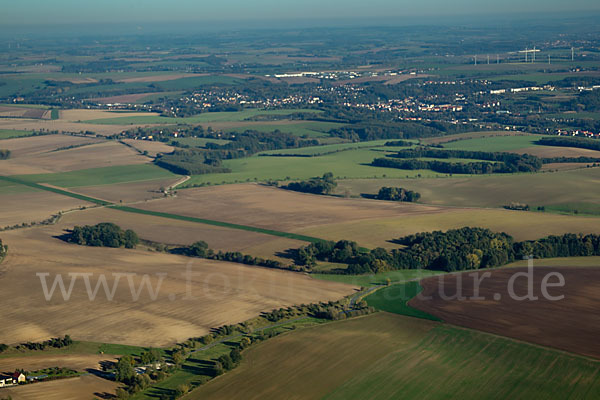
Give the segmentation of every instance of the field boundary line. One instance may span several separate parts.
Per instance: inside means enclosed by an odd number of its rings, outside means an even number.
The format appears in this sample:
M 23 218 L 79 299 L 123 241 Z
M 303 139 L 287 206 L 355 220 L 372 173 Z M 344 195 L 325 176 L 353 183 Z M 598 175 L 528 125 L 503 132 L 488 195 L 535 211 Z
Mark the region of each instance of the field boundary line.
M 237 224 L 200 218 L 162 212 L 146 210 L 132 207 L 117 205 L 110 205 L 107 207 L 114 209 L 127 212 L 154 216 L 172 219 L 192 222 L 222 227 L 253 232 L 292 239 L 313 243 L 323 241 L 323 239 L 299 234 L 279 231 L 269 229 Z
M 89 202 L 117 210 L 133 213 L 198 223 L 226 228 L 241 230 L 302 241 L 313 243 L 324 241 L 322 239 L 310 236 L 280 231 L 219 221 L 186 216 L 162 212 L 152 211 L 126 206 L 116 204 L 103 200 L 79 194 L 54 187 L 48 186 L 26 181 L 12 177 L 0 175 L 0 180 L 2 180 L 23 185 L 37 189 L 43 190 Z

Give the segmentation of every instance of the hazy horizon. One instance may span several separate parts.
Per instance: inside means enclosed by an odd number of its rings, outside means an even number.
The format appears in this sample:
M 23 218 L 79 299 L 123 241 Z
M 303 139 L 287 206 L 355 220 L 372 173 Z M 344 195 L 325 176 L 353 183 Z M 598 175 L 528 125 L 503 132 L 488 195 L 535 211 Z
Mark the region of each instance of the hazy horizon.
M 50 2 L 43 0 L 21 0 L 4 8 L 0 20 L 0 24 L 13 27 L 18 26 L 22 27 L 39 25 L 86 24 L 101 25 L 105 24 L 150 23 L 220 23 L 228 21 L 243 22 L 250 25 L 254 22 L 277 21 L 333 20 L 338 21 L 358 19 L 427 19 L 445 17 L 457 17 L 529 14 L 534 17 L 541 9 L 543 13 L 579 13 L 600 12 L 600 3 L 587 0 L 576 0 L 566 3 L 556 0 L 534 0 L 526 2 L 514 0 L 491 4 L 473 0 L 456 0 L 451 3 L 441 0 L 426 0 L 418 3 L 410 1 L 374 0 L 367 2 L 360 2 L 356 0 L 331 0 L 327 2 L 312 0 L 296 2 L 269 0 L 257 0 L 249 3 L 239 0 L 224 0 L 216 4 L 212 3 L 208 4 L 191 0 L 177 0 L 170 2 L 155 0 L 147 0 L 143 2 L 122 0 L 107 0 L 92 3 L 70 0 L 57 0 Z

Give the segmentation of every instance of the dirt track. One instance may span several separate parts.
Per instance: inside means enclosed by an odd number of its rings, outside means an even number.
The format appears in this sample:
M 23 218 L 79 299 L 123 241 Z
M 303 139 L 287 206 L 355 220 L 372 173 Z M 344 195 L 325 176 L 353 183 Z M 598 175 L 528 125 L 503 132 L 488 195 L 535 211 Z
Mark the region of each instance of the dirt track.
M 510 298 L 508 290 L 508 280 L 516 273 L 526 271 L 526 268 L 507 268 L 493 271 L 491 277 L 483 280 L 480 287 L 480 295 L 486 300 L 443 300 L 442 295 L 451 296 L 456 294 L 459 284 L 458 275 L 450 275 L 422 280 L 424 297 L 418 297 L 410 301 L 409 305 L 437 316 L 449 323 L 530 342 L 600 359 L 600 343 L 597 336 L 600 331 L 600 268 L 575 268 L 539 267 L 534 269 L 533 282 L 534 294 L 540 300 L 532 301 L 520 301 Z M 548 291 L 551 296 L 565 295 L 563 300 L 551 301 L 544 298 L 540 289 L 542 280 L 546 274 L 552 272 L 560 272 L 565 278 L 565 287 L 549 287 Z M 462 294 L 466 297 L 473 297 L 474 277 L 462 274 Z M 527 280 L 522 276 L 515 280 L 514 292 L 518 295 L 527 294 Z M 502 296 L 500 301 L 493 300 L 494 293 Z M 553 278 L 548 282 L 553 283 L 557 282 L 557 278 Z M 441 281 L 443 285 L 444 291 L 439 290 Z M 484 272 L 476 272 L 478 277 Z

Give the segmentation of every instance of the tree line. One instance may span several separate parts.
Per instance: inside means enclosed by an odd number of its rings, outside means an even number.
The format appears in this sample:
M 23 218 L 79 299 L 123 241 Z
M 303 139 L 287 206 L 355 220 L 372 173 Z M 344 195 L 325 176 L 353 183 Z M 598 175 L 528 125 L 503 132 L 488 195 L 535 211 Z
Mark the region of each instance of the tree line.
M 208 246 L 208 244 L 204 241 L 198 241 L 188 246 L 178 247 L 168 250 L 171 254 L 179 254 L 191 257 L 197 257 L 220 261 L 225 261 L 258 266 L 269 268 L 282 269 L 289 269 L 286 265 L 276 260 L 265 259 L 244 254 L 240 252 L 224 252 L 220 251 L 216 252 Z
M 426 169 L 441 173 L 476 174 L 531 172 L 538 171 L 542 166 L 542 159 L 526 154 L 521 155 L 511 153 L 456 150 L 445 150 L 421 147 L 414 149 L 406 149 L 382 158 L 377 158 L 372 161 L 371 166 L 411 170 Z M 436 160 L 423 160 L 419 158 L 430 158 L 443 159 L 458 158 L 484 160 L 476 162 L 448 162 Z
M 588 149 L 593 150 L 600 151 L 600 140 L 595 139 L 572 137 L 568 137 L 559 136 L 555 137 L 547 137 L 539 139 L 536 144 L 540 145 L 549 146 L 570 147 Z
M 328 241 L 314 243 L 301 247 L 292 253 L 296 264 L 311 267 L 318 261 L 323 261 L 348 264 L 347 268 L 332 271 L 341 274 L 359 274 L 374 273 L 402 269 L 426 269 L 450 272 L 473 269 L 498 267 L 524 257 L 532 255 L 537 258 L 585 256 L 600 255 L 600 236 L 592 234 L 588 235 L 567 234 L 560 236 L 553 236 L 531 241 L 515 242 L 511 236 L 505 233 L 497 233 L 481 228 L 464 227 L 460 229 L 453 229 L 446 232 L 438 231 L 414 234 L 393 241 L 403 247 L 389 251 L 380 247 L 369 251 L 361 251 L 355 242 L 344 240 L 336 242 Z
M 119 248 L 117 247 L 134 248 L 139 243 L 139 239 L 136 233 L 131 230 L 122 230 L 117 224 L 105 222 L 94 225 L 75 226 L 66 239 L 70 242 L 81 245 Z
M 308 180 L 296 182 L 292 182 L 282 188 L 290 190 L 301 192 L 316 194 L 330 194 L 334 190 L 337 185 L 334 179 L 333 173 L 329 172 L 320 177 L 315 177 Z
M 52 338 L 46 341 L 40 342 L 28 342 L 20 344 L 15 347 L 18 350 L 26 349 L 29 350 L 43 350 L 49 347 L 54 348 L 60 348 L 67 347 L 73 344 L 73 341 L 69 335 L 66 335 L 62 338 L 58 337 L 56 338 Z

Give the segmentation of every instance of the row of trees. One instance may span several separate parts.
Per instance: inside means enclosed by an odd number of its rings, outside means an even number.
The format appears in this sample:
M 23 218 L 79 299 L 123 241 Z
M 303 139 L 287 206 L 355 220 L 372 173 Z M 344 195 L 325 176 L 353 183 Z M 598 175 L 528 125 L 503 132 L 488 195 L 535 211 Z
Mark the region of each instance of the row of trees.
M 535 144 L 549 146 L 570 147 L 581 148 L 600 151 L 600 140 L 592 139 L 585 138 L 556 136 L 557 137 L 547 137 L 539 139 Z
M 508 165 L 503 163 L 481 162 L 458 163 L 452 162 L 447 162 L 435 160 L 428 160 L 410 159 L 402 160 L 387 158 L 375 158 L 371 164 L 372 166 L 407 170 L 431 170 L 439 173 L 452 174 L 480 174 L 503 173 L 530 172 L 538 171 L 534 168 L 518 168 L 513 165 Z
M 131 248 L 135 248 L 139 241 L 137 234 L 131 230 L 123 230 L 117 225 L 113 223 L 100 223 L 92 226 L 88 225 L 84 226 L 75 226 L 68 236 L 68 242 L 75 243 L 81 245 L 104 247 L 112 247 L 116 248 L 120 247 Z
M 412 191 L 399 187 L 381 187 L 376 197 L 377 199 L 382 200 L 396 201 L 411 202 L 415 202 L 419 200 L 421 196 L 419 192 Z
M 284 188 L 295 191 L 308 193 L 319 194 L 330 194 L 334 190 L 337 185 L 331 172 L 327 172 L 321 177 L 315 177 L 305 181 L 293 182 L 289 183 L 286 187 L 285 185 Z
M 244 254 L 240 252 L 224 252 L 220 251 L 216 252 L 208 246 L 208 244 L 204 241 L 198 241 L 186 247 L 180 247 L 169 250 L 172 253 L 185 255 L 189 257 L 197 257 L 220 261 L 224 261 L 260 266 L 268 268 L 285 269 L 289 269 L 286 265 L 276 260 L 265 259 Z
M 293 253 L 296 264 L 313 266 L 317 260 L 348 264 L 348 269 L 335 271 L 344 274 L 357 274 L 374 273 L 400 269 L 425 269 L 445 271 L 453 271 L 497 267 L 526 256 L 532 255 L 537 258 L 583 256 L 600 255 L 600 235 L 586 235 L 566 234 L 562 236 L 550 236 L 542 239 L 515 243 L 512 237 L 504 233 L 496 233 L 487 229 L 466 227 L 445 232 L 438 231 L 414 234 L 394 241 L 404 247 L 388 251 L 380 247 L 367 252 L 360 252 L 356 243 L 347 241 L 314 243 L 300 248 Z
M 62 338 L 58 337 L 56 338 L 52 338 L 46 341 L 40 342 L 28 342 L 17 345 L 15 349 L 19 350 L 25 349 L 30 350 L 43 350 L 49 347 L 56 348 L 61 348 L 69 346 L 73 344 L 73 341 L 69 335 L 66 335 Z
M 374 166 L 411 170 L 428 169 L 442 173 L 478 174 L 501 173 L 530 172 L 538 171 L 542 166 L 542 159 L 526 154 L 522 155 L 509 153 L 459 150 L 446 150 L 426 147 L 411 149 L 405 149 L 383 158 L 377 158 L 370 164 Z M 475 162 L 449 162 L 437 160 L 425 160 L 421 158 L 443 159 L 460 158 L 466 159 L 483 160 Z
M 11 152 L 10 150 L 4 149 L 0 149 L 0 160 L 5 160 L 9 158 L 10 158 Z

